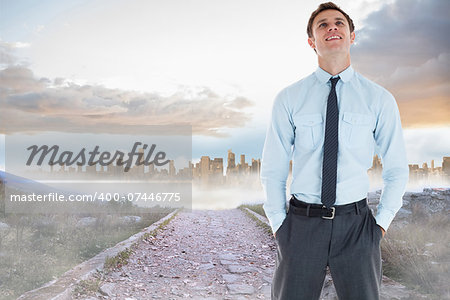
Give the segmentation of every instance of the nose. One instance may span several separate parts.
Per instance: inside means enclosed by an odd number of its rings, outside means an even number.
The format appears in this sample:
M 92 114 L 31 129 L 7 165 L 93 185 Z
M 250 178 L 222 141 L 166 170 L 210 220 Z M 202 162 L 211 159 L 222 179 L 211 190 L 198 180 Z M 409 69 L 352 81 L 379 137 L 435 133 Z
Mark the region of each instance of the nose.
M 336 25 L 332 24 L 329 28 L 328 31 L 332 31 L 333 29 L 336 30 L 338 29 Z

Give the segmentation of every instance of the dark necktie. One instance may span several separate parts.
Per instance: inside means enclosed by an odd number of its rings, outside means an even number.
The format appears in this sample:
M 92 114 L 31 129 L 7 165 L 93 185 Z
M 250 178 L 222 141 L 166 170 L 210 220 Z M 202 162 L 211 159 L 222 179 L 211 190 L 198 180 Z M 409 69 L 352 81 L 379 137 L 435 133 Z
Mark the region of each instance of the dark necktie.
M 335 87 L 340 77 L 330 78 L 331 84 L 331 88 L 328 99 L 327 106 L 325 131 L 325 135 L 323 156 L 322 179 L 322 183 L 321 200 L 324 205 L 328 207 L 332 206 L 335 202 L 336 198 L 337 168 L 338 138 L 338 107 L 336 91 Z

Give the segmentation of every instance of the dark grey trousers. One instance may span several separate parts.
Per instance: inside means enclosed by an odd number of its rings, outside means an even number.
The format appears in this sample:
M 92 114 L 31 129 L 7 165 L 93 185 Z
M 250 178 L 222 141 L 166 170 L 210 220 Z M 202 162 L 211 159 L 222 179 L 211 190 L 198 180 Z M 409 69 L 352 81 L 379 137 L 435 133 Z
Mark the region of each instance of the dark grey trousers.
M 326 267 L 329 266 L 338 297 L 342 300 L 366 300 L 379 299 L 379 292 L 382 276 L 382 271 L 380 241 L 382 237 L 382 230 L 377 224 L 369 206 L 359 210 L 359 214 L 353 214 L 337 215 L 331 220 L 318 217 L 309 217 L 295 214 L 289 209 L 286 217 L 276 233 L 277 254 L 271 292 L 273 300 L 310 300 L 319 299 L 326 274 Z

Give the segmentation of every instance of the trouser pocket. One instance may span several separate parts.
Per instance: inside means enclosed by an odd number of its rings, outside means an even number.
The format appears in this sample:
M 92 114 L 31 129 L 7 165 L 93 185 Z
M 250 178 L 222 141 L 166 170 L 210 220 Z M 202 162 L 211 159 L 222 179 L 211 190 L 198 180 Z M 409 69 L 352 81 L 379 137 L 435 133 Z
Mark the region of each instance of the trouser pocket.
M 382 232 L 381 228 L 376 222 L 375 216 L 373 214 L 370 208 L 369 207 L 368 214 L 369 212 L 369 217 L 371 220 L 372 225 L 372 229 L 374 236 L 374 240 L 375 238 L 378 242 L 381 240 L 382 236 Z
M 290 213 L 288 212 L 280 227 L 277 230 L 275 234 L 275 240 L 279 243 L 285 232 L 288 226 L 289 218 L 290 220 Z

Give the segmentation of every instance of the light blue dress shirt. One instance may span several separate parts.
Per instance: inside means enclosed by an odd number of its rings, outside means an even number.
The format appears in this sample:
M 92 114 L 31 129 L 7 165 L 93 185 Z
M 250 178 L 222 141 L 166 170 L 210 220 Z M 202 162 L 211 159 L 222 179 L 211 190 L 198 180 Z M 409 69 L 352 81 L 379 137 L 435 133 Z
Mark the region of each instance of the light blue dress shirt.
M 337 169 L 336 206 L 358 201 L 366 197 L 369 189 L 369 179 L 367 171 L 372 165 L 375 148 L 380 156 L 383 164 L 382 176 L 384 185 L 375 218 L 378 225 L 387 230 L 394 217 L 402 205 L 402 197 L 405 191 L 409 176 L 409 170 L 399 111 L 393 95 L 381 86 L 365 78 L 350 66 L 337 75 L 333 76 L 319 67 L 311 75 L 288 86 L 278 93 L 273 104 L 271 118 L 267 131 L 262 157 L 260 177 L 265 193 L 264 209 L 274 234 L 286 218 L 286 183 L 289 173 L 289 163 L 292 157 L 292 180 L 289 194 L 294 194 L 296 198 L 309 203 L 321 204 L 322 164 L 326 114 L 328 96 L 331 88 L 330 78 L 340 76 L 336 89 L 339 113 L 338 156 Z

